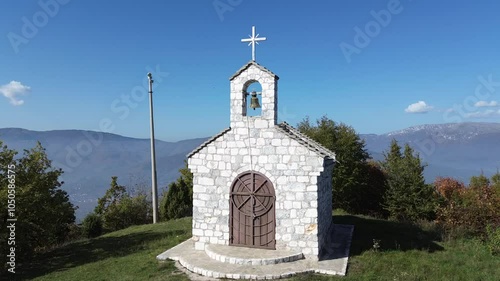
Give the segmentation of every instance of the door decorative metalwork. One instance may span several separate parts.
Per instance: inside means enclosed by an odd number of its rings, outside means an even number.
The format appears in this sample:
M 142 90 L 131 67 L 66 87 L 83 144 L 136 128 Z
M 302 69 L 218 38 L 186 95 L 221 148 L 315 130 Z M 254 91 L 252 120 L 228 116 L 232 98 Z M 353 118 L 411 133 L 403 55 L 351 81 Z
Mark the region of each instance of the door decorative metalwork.
M 275 217 L 275 194 L 273 186 L 270 180 L 262 174 L 255 171 L 249 171 L 238 175 L 232 184 L 230 195 L 230 239 L 229 244 L 235 246 L 252 247 L 270 249 L 275 249 L 275 230 L 276 226 Z

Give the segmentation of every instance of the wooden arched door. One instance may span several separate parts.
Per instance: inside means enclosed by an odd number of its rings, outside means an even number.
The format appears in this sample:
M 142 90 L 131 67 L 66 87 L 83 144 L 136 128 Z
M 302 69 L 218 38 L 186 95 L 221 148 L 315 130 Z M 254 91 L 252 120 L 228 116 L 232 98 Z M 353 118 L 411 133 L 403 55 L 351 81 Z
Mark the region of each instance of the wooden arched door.
M 275 194 L 273 186 L 270 180 L 260 173 L 253 171 L 249 171 L 238 175 L 232 184 L 230 194 L 230 220 L 229 224 L 230 232 L 230 245 L 271 249 L 275 249 L 275 229 L 276 225 L 275 218 Z

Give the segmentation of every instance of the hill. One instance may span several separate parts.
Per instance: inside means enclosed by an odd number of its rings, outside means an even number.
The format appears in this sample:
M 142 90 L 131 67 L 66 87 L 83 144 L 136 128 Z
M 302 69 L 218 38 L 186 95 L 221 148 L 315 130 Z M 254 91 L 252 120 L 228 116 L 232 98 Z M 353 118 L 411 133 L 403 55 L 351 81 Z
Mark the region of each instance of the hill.
M 347 277 L 326 276 L 314 274 L 301 275 L 288 280 L 292 281 L 307 280 L 465 280 L 494 280 L 500 273 L 497 259 L 490 254 L 486 246 L 477 240 L 441 241 L 436 233 L 418 226 L 360 216 L 338 213 L 333 216 L 334 223 L 349 224 L 356 226 L 351 246 Z M 173 262 L 159 263 L 154 257 L 191 236 L 191 218 L 185 218 L 164 223 L 135 226 L 93 239 L 77 241 L 37 256 L 20 266 L 17 277 L 24 279 L 57 281 L 76 280 L 189 280 L 187 276 L 175 269 Z M 374 249 L 375 239 L 379 247 Z
M 112 176 L 118 176 L 119 183 L 130 188 L 132 192 L 139 190 L 150 191 L 151 179 L 150 140 L 125 137 L 114 134 L 90 131 L 74 130 L 34 131 L 16 128 L 0 129 L 0 139 L 12 149 L 19 151 L 33 147 L 39 140 L 46 151 L 54 167 L 63 169 L 64 173 L 62 177 L 63 184 L 62 188 L 69 193 L 71 201 L 80 208 L 76 212 L 77 219 L 80 219 L 94 208 L 98 198 L 102 196 L 109 187 Z M 203 142 L 205 138 L 173 142 L 155 141 L 156 150 L 158 186 L 159 192 L 178 177 L 178 171 L 184 164 L 186 154 Z

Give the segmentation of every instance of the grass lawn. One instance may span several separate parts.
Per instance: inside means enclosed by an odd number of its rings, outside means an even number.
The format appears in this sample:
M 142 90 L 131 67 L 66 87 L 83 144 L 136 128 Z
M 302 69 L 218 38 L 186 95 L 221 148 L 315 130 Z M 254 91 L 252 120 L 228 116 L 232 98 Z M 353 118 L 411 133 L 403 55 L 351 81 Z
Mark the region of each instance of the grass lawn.
M 191 217 L 164 223 L 136 226 L 115 232 L 93 239 L 75 242 L 36 257 L 34 257 L 33 263 L 19 267 L 22 272 L 18 273 L 23 280 L 48 280 L 75 281 L 124 280 L 173 280 L 178 281 L 189 280 L 185 275 L 176 269 L 173 262 L 160 263 L 156 261 L 156 256 L 165 250 L 174 246 L 187 239 L 191 236 Z
M 355 225 L 347 276 L 343 277 L 326 276 L 313 274 L 299 276 L 289 279 L 294 281 L 317 280 L 470 280 L 499 280 L 500 272 L 500 258 L 492 256 L 480 241 L 470 240 L 439 242 L 436 233 L 413 226 L 367 217 L 342 214 L 336 214 L 333 219 L 337 223 Z M 155 260 L 156 255 L 190 237 L 191 227 L 191 218 L 186 218 L 165 223 L 132 227 L 94 239 L 75 242 L 38 256 L 34 257 L 34 262 L 20 266 L 17 277 L 36 280 L 177 280 L 188 280 L 187 276 L 177 270 L 172 262 L 160 263 Z M 374 250 L 374 238 L 379 245 L 378 250 Z
M 500 280 L 500 258 L 492 256 L 484 244 L 477 240 L 464 240 L 444 242 L 438 242 L 439 235 L 432 231 L 400 223 L 360 216 L 346 215 L 334 215 L 334 222 L 342 224 L 351 224 L 355 225 L 354 235 L 351 247 L 347 276 L 343 277 L 324 276 L 313 274 L 299 276 L 289 279 L 294 281 L 317 280 L 405 280 L 451 280 L 455 281 L 462 280 L 466 281 L 481 280 Z M 379 240 L 379 249 L 374 251 L 374 239 Z

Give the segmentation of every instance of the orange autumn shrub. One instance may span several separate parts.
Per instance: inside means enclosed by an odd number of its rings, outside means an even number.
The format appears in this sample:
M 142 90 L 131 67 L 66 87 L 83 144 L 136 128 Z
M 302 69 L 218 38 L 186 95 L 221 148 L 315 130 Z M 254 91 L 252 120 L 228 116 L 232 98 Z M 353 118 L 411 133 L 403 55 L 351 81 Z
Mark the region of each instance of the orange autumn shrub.
M 435 185 L 436 189 L 443 199 L 437 213 L 437 219 L 450 236 L 454 236 L 471 235 L 485 237 L 487 226 L 495 228 L 500 227 L 500 195 L 491 185 L 471 186 L 465 188 L 463 184 L 453 179 L 447 178 L 436 179 Z

